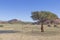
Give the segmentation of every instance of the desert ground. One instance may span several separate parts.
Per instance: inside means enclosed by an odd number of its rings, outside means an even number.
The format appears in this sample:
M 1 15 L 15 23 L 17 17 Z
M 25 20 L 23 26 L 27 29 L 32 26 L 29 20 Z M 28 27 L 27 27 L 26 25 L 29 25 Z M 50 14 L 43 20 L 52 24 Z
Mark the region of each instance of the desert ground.
M 0 24 L 1 25 L 3 25 L 3 27 L 0 27 L 0 40 L 60 40 L 60 25 L 56 26 L 58 27 L 53 27 L 53 25 L 50 26 L 52 27 L 48 27 L 47 25 L 44 25 L 44 31 L 46 32 L 40 32 L 40 25 L 35 25 L 25 24 L 27 25 L 21 24 Z

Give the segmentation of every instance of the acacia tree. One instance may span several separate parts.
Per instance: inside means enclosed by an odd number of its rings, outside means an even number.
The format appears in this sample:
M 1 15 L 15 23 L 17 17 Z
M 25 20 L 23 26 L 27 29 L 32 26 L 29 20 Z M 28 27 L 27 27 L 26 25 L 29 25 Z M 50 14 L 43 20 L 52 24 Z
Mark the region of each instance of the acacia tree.
M 55 14 L 51 12 L 47 11 L 39 11 L 41 12 L 37 11 L 36 12 L 32 12 L 32 16 L 31 16 L 33 20 L 39 21 L 41 24 L 41 32 L 44 32 L 43 25 L 46 20 L 53 20 L 58 18 L 59 17 Z

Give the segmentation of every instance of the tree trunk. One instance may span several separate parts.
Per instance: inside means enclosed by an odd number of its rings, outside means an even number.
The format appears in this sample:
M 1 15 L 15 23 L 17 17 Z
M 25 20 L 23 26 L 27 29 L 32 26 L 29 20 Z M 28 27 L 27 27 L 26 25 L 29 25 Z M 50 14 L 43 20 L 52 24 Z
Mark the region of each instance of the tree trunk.
M 43 25 L 43 21 L 41 24 L 41 32 L 44 32 Z

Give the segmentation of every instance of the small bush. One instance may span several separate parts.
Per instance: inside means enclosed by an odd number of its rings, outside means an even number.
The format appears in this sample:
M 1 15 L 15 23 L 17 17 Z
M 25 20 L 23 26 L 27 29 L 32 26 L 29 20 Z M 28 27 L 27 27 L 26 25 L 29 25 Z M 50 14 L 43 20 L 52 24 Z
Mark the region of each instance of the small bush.
M 54 25 L 54 27 L 57 27 L 57 25 Z
M 3 27 L 3 25 L 0 25 L 0 27 Z
M 51 25 L 48 25 L 48 27 L 51 27 Z

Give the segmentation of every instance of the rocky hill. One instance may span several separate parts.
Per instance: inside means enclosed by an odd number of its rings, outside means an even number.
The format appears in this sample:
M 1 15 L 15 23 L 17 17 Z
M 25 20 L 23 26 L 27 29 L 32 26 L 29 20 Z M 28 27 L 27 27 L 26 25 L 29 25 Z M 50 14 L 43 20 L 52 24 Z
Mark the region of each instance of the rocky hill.
M 24 22 L 20 20 L 16 19 L 12 19 L 7 21 L 1 21 L 0 19 L 0 24 L 9 24 L 7 23 L 12 24 L 32 24 L 32 22 Z

